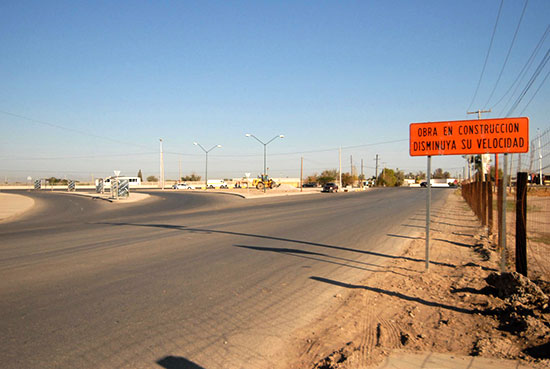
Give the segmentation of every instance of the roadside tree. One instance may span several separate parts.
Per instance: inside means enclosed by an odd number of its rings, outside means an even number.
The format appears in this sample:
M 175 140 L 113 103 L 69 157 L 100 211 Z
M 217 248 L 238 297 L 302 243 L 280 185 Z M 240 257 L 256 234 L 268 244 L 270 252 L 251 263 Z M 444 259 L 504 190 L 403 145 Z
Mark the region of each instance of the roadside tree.
M 352 185 L 357 181 L 357 177 L 347 172 L 346 173 L 342 173 L 342 186 L 347 186 Z
M 201 180 L 201 176 L 197 175 L 194 173 L 190 174 L 192 175 L 188 175 L 181 178 L 182 181 L 186 181 L 197 182 Z
M 385 168 L 380 174 L 376 182 L 377 186 L 390 187 L 401 186 L 404 182 L 404 176 L 405 178 L 404 172 L 399 170 L 395 171 L 391 169 Z
M 324 170 L 320 175 L 318 178 L 319 185 L 323 185 L 330 182 L 335 182 L 338 177 L 338 172 L 335 168 L 331 170 Z

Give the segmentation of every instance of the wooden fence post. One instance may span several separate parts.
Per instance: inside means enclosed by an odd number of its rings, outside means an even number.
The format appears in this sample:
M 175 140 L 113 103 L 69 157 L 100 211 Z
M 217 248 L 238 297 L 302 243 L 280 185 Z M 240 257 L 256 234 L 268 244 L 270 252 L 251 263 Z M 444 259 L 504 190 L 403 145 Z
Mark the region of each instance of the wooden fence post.
M 527 265 L 526 236 L 526 222 L 527 200 L 527 172 L 517 172 L 516 193 L 516 271 L 522 275 L 527 276 Z

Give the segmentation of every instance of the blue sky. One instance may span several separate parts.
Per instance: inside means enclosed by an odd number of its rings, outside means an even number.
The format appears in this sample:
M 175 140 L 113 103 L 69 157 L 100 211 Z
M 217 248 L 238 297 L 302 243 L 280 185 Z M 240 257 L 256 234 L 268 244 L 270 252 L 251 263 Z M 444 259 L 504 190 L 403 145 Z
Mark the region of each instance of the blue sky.
M 239 178 L 246 172 L 259 174 L 263 166 L 263 147 L 244 133 L 251 133 L 266 141 L 279 134 L 286 135 L 268 145 L 268 166 L 273 176 L 299 177 L 300 157 L 304 157 L 305 174 L 338 167 L 338 147 L 342 145 L 344 170 L 349 170 L 351 155 L 357 168 L 363 158 L 366 175 L 372 175 L 376 153 L 386 166 L 411 171 L 425 170 L 425 158 L 411 158 L 408 153 L 408 125 L 413 122 L 468 119 L 476 117 L 466 115 L 481 73 L 501 1 L 481 1 L 205 1 L 195 2 L 109 1 L 3 1 L 0 5 L 0 81 L 0 129 L 0 176 L 11 180 L 52 176 L 83 179 L 111 174 L 114 168 L 133 176 L 141 168 L 145 175 L 159 175 L 159 138 L 164 139 L 166 178 L 177 178 L 180 159 L 184 174 L 204 171 L 204 153 L 192 143 L 196 140 L 207 148 L 220 143 L 223 147 L 210 153 L 209 177 Z M 491 102 L 486 102 L 502 67 L 525 2 L 506 0 L 477 97 L 470 109 L 493 108 L 487 119 L 506 115 L 508 94 L 497 107 L 492 106 L 511 86 L 550 22 L 550 1 L 529 0 L 513 49 Z M 546 81 L 522 115 L 530 117 L 531 136 L 550 126 L 550 80 Z M 431 165 L 462 173 L 463 162 L 460 157 L 436 157 Z M 550 46 L 548 36 L 511 101 L 511 105 Z M 550 69 L 549 63 L 513 115 L 518 116 Z

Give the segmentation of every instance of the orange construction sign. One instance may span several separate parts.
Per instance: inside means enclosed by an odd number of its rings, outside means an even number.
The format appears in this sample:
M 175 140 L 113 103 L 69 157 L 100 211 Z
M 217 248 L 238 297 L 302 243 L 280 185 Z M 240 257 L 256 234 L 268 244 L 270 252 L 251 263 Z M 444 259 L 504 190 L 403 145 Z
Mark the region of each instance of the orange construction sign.
M 492 154 L 503 153 L 526 153 L 529 149 L 529 118 L 525 117 L 512 118 L 490 119 L 441 122 L 410 123 L 410 156 L 459 155 Z

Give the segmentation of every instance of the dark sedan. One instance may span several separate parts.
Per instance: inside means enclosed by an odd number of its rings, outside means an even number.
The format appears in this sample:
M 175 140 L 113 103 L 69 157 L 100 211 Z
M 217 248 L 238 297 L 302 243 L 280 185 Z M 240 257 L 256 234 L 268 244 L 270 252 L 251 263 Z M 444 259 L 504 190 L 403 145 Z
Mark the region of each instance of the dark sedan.
M 338 192 L 338 185 L 334 183 L 329 183 L 331 182 L 327 183 L 323 186 L 322 192 Z

